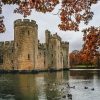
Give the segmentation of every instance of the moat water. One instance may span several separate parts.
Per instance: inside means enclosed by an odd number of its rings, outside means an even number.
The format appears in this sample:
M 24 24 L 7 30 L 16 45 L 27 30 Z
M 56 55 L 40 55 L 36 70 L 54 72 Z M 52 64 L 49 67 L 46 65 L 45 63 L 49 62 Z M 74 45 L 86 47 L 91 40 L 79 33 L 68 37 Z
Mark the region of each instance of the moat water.
M 95 71 L 91 70 L 87 71 L 79 70 L 71 70 L 73 71 L 56 72 L 50 73 L 32 74 L 1 74 L 0 77 L 0 100 L 100 100 L 100 71 Z M 71 94 L 71 98 L 67 96 L 69 95 L 67 94 Z

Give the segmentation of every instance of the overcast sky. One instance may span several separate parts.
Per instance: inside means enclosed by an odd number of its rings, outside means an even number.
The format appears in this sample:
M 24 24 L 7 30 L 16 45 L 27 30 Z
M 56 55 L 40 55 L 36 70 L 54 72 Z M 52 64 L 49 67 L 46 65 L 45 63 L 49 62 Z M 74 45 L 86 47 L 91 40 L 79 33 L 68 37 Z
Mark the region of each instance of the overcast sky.
M 83 33 L 81 31 L 77 32 L 71 31 L 65 31 L 67 32 L 59 30 L 57 25 L 60 23 L 60 20 L 58 15 L 53 15 L 53 13 L 57 13 L 57 9 L 59 9 L 59 5 L 58 5 L 55 10 L 51 13 L 45 13 L 47 14 L 40 13 L 33 11 L 31 15 L 32 16 L 30 16 L 25 19 L 28 19 L 35 20 L 38 25 L 38 37 L 40 41 L 44 43 L 45 41 L 45 34 L 44 34 L 46 29 L 50 30 L 52 34 L 56 33 L 57 32 L 60 37 L 61 37 L 63 41 L 68 41 L 70 45 L 70 51 L 74 50 L 78 50 L 81 49 L 82 45 L 82 39 Z M 11 6 L 4 6 L 3 9 L 3 14 L 5 17 L 4 22 L 6 26 L 6 32 L 2 34 L 0 34 L 0 41 L 9 41 L 14 39 L 14 35 L 13 24 L 14 20 L 19 19 L 23 19 L 23 16 L 18 14 L 13 14 L 13 9 L 14 11 L 15 6 L 11 5 L 13 6 L 9 5 Z M 93 21 L 92 19 L 87 26 L 82 23 L 80 25 L 80 30 L 86 27 L 93 26 L 100 26 L 100 2 L 98 2 L 98 4 L 92 6 L 92 10 L 94 13 Z

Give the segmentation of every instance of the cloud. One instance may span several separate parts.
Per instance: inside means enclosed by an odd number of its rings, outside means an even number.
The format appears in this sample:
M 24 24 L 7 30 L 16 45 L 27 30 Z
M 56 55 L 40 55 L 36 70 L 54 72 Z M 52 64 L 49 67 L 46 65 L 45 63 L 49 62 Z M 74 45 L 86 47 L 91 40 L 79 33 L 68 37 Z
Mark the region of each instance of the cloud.
M 59 6 L 57 6 L 56 8 L 51 14 L 49 13 L 45 13 L 47 14 L 40 13 L 33 11 L 31 15 L 32 16 L 26 17 L 28 18 L 36 21 L 38 25 L 38 36 L 41 42 L 45 42 L 45 33 L 44 33 L 46 29 L 50 30 L 52 34 L 56 33 L 57 32 L 60 37 L 61 37 L 63 41 L 69 41 L 70 45 L 70 51 L 77 49 L 81 49 L 83 43 L 82 41 L 83 33 L 81 31 L 77 32 L 71 31 L 67 31 L 65 32 L 58 29 L 58 25 L 60 22 L 59 16 L 56 16 L 52 14 L 53 13 L 57 13 L 59 8 Z M 4 6 L 3 9 L 3 14 L 5 17 L 5 21 L 4 19 L 6 27 L 7 28 L 6 33 L 2 34 L 0 34 L 0 41 L 5 41 L 12 40 L 14 39 L 14 35 L 13 24 L 14 20 L 19 19 L 23 19 L 23 16 L 18 14 L 13 14 L 14 7 L 15 8 L 16 8 L 15 4 L 13 7 L 13 5 L 11 6 Z M 97 9 L 100 9 L 100 1 L 98 4 L 94 5 L 93 4 L 92 10 L 94 13 L 93 21 L 92 19 L 89 24 L 87 26 L 82 23 L 81 25 L 80 23 L 80 29 L 82 29 L 88 27 L 92 25 L 93 27 L 93 25 L 98 26 L 100 25 L 100 10 Z

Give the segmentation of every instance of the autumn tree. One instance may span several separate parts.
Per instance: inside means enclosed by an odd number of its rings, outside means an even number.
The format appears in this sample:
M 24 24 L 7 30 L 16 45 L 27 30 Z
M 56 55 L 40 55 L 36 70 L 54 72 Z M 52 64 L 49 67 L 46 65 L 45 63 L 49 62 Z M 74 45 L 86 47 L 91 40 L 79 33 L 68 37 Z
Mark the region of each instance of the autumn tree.
M 60 29 L 65 31 L 70 30 L 78 31 L 79 29 L 79 25 L 82 20 L 86 25 L 91 20 L 93 16 L 93 12 L 91 11 L 91 7 L 92 5 L 97 3 L 100 0 L 0 0 L 0 16 L 2 13 L 2 6 L 7 5 L 12 5 L 10 4 L 14 5 L 14 4 L 18 6 L 19 7 L 14 10 L 14 13 L 19 13 L 23 15 L 25 17 L 29 16 L 31 14 L 32 10 L 33 9 L 37 10 L 36 11 L 45 13 L 48 12 L 52 12 L 54 9 L 56 5 L 61 3 L 61 7 L 58 12 L 57 14 L 61 15 L 60 16 L 61 22 L 58 26 Z M 5 17 L 1 16 L 0 17 L 0 33 L 6 32 L 5 31 L 5 26 L 3 22 L 3 18 Z
M 84 39 L 83 49 L 82 47 L 81 53 L 82 53 L 81 57 L 82 57 L 84 62 L 91 63 L 93 63 L 97 58 L 97 62 L 100 62 L 100 27 L 92 27 L 94 26 L 87 28 L 83 30 L 84 34 L 83 41 Z
M 81 51 L 75 50 L 73 51 L 69 54 L 70 64 L 71 67 L 81 64 L 82 64 L 80 57 L 80 52 Z

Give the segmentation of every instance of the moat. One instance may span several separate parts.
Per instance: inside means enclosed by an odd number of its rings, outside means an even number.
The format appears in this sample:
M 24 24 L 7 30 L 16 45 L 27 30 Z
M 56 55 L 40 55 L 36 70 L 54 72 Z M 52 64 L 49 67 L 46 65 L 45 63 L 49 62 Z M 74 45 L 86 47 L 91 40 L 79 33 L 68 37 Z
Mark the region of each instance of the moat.
M 0 77 L 0 100 L 100 100 L 100 71 L 96 71 L 90 70 L 89 71 L 83 70 L 73 70 L 71 71 L 58 72 L 48 73 L 30 74 L 1 74 Z M 71 94 L 72 98 L 68 97 L 68 94 Z

